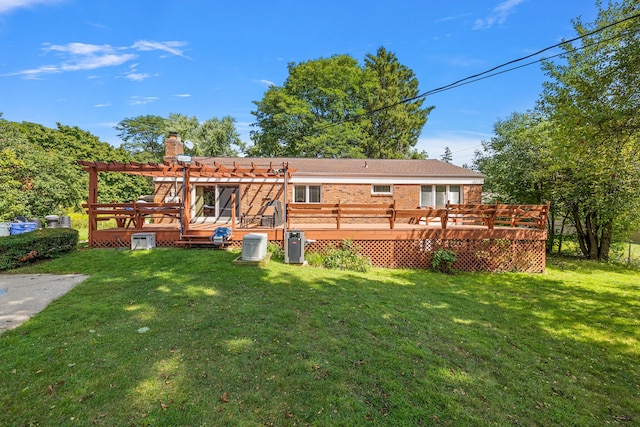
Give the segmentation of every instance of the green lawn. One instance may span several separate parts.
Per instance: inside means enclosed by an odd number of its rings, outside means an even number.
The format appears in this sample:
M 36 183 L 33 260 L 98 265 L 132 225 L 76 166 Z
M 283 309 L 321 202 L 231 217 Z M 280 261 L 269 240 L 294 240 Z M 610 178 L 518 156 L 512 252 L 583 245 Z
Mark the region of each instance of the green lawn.
M 97 425 L 102 426 L 287 426 L 291 425 L 478 426 L 490 425 L 563 426 L 640 425 L 640 270 L 563 258 L 550 259 L 546 274 L 472 274 L 442 275 L 426 271 L 375 269 L 367 273 L 340 272 L 271 262 L 264 268 L 231 264 L 237 253 L 207 250 L 157 249 L 150 251 L 82 250 L 19 272 L 84 273 L 92 276 L 21 327 L 0 336 L 0 425 L 17 426 Z

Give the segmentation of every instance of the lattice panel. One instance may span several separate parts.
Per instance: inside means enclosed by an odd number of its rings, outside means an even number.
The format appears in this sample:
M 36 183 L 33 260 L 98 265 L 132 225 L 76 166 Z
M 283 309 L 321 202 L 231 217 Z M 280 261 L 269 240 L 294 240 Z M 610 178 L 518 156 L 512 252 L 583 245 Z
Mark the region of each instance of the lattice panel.
M 101 237 L 94 239 L 94 243 L 92 247 L 97 248 L 130 248 L 130 236 L 125 236 L 121 237 L 116 235 L 114 236 L 109 236 Z M 177 246 L 175 240 L 171 239 L 156 239 L 156 247 L 172 247 Z
M 409 268 L 431 268 L 433 253 L 440 248 L 452 250 L 456 253 L 457 259 L 453 269 L 464 271 L 479 271 L 500 272 L 511 271 L 544 273 L 546 258 L 544 241 L 510 240 L 497 239 L 469 240 L 460 239 L 456 240 L 425 239 L 423 240 L 354 240 L 353 243 L 358 247 L 361 254 L 369 257 L 373 265 L 380 267 L 396 268 L 400 267 Z M 339 246 L 342 241 L 336 240 L 317 240 L 306 245 L 306 252 L 323 252 L 332 245 Z
M 453 268 L 461 271 L 478 271 L 501 272 L 510 271 L 540 273 L 544 272 L 546 259 L 544 240 L 536 241 L 523 240 L 491 239 L 474 240 L 464 239 L 447 240 L 437 239 L 422 239 L 418 240 L 353 240 L 354 245 L 358 247 L 361 254 L 369 257 L 374 266 L 392 268 L 431 268 L 432 254 L 440 248 L 453 250 L 458 258 Z M 116 236 L 105 237 L 95 241 L 94 248 L 129 248 L 129 238 L 123 239 Z M 339 246 L 342 240 L 317 240 L 306 245 L 305 250 L 309 252 L 323 252 L 331 246 Z M 157 246 L 166 247 L 176 246 L 172 239 L 155 241 Z M 228 246 L 242 248 L 242 241 L 234 241 Z M 282 245 L 281 241 L 271 242 Z

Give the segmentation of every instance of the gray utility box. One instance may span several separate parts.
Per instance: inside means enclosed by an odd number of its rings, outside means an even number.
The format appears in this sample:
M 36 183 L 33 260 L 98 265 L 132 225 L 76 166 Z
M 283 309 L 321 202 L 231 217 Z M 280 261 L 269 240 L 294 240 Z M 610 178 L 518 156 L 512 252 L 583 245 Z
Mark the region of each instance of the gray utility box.
M 242 250 L 242 261 L 261 261 L 266 256 L 268 236 L 264 233 L 251 233 L 246 235 L 243 237 Z
M 156 233 L 136 233 L 131 235 L 131 250 L 148 250 L 156 247 Z
M 292 230 L 285 232 L 285 243 L 284 247 L 285 251 L 285 263 L 300 264 L 304 264 L 304 247 L 306 242 L 304 232 L 299 230 Z

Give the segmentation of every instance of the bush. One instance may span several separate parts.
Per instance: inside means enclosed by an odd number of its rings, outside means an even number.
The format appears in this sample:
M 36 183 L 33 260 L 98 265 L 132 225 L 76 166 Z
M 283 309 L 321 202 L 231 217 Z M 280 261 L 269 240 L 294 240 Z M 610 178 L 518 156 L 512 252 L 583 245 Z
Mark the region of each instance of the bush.
M 323 255 L 323 266 L 327 268 L 334 269 L 349 270 L 363 272 L 368 271 L 371 266 L 371 262 L 369 258 L 359 254 L 359 248 L 350 240 L 343 240 L 340 247 L 330 246 Z
M 443 273 L 453 273 L 453 264 L 457 261 L 457 257 L 455 252 L 451 250 L 445 250 L 440 248 L 433 253 L 432 266 L 434 269 L 439 271 Z
M 282 247 L 278 244 L 270 242 L 268 242 L 267 247 L 267 251 L 272 254 L 271 259 L 278 260 L 284 260 L 284 251 Z
M 73 229 L 61 228 L 50 228 L 4 237 L 0 237 L 0 270 L 12 269 L 36 260 L 54 257 L 58 253 L 71 251 L 76 248 L 78 241 L 78 231 Z

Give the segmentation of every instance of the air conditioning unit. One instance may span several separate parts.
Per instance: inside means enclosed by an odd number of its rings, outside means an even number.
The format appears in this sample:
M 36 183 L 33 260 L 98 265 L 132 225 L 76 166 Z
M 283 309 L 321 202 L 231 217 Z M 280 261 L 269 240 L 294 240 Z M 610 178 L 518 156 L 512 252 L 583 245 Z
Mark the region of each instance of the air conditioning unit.
M 292 230 L 285 232 L 285 263 L 298 264 L 305 264 L 305 247 L 306 241 L 304 231 L 296 230 Z
M 260 261 L 266 256 L 267 250 L 267 243 L 268 235 L 264 233 L 250 233 L 252 234 L 247 234 L 243 237 L 242 252 L 242 261 Z
M 136 233 L 131 235 L 131 250 L 149 250 L 156 247 L 156 233 Z

